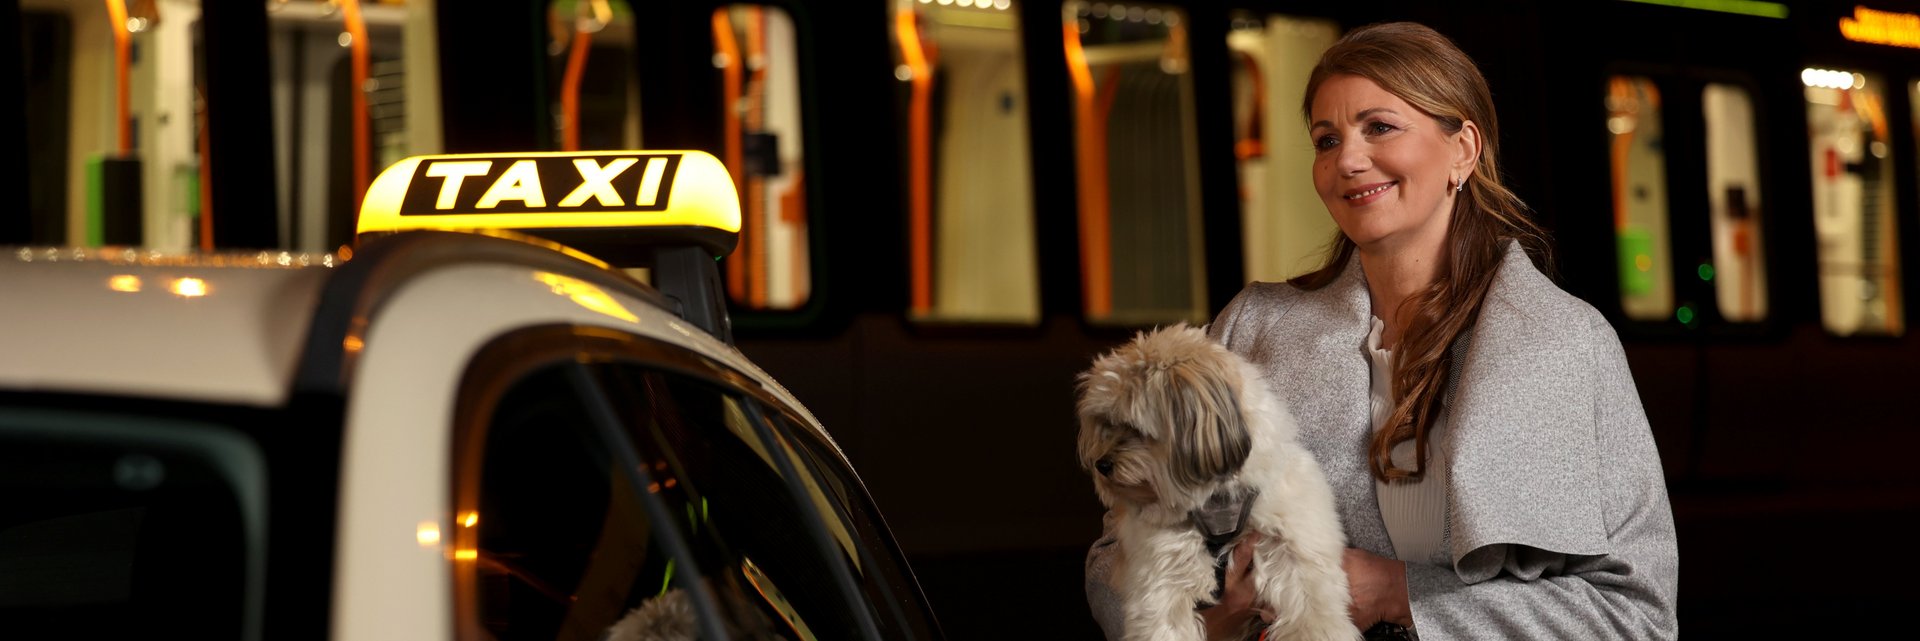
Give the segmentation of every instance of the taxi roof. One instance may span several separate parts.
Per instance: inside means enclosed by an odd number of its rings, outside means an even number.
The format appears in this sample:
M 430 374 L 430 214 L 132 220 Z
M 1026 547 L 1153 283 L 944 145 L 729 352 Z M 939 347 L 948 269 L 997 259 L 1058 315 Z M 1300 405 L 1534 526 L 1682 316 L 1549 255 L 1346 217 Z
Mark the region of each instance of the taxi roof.
M 187 398 L 242 405 L 276 405 L 284 401 L 322 282 L 339 260 L 331 254 L 272 252 L 195 255 L 127 249 L 4 248 L 0 262 L 0 328 L 0 387 L 20 391 L 100 392 L 164 398 Z
M 79 249 L 0 248 L 1 328 L 0 389 L 134 395 L 277 407 L 294 393 L 345 394 L 366 327 L 381 306 L 412 278 L 450 264 L 493 263 L 569 275 L 605 285 L 665 314 L 684 319 L 718 340 L 721 353 L 734 351 L 715 260 L 733 248 L 740 228 L 739 204 L 731 179 L 719 160 L 699 151 L 620 151 L 419 156 L 404 160 L 383 172 L 370 189 L 356 223 L 359 258 L 350 265 L 334 255 L 266 251 L 218 254 L 169 253 L 136 248 Z M 636 257 L 652 274 L 655 286 L 641 284 L 609 268 L 608 253 L 587 254 L 528 234 L 561 235 Z

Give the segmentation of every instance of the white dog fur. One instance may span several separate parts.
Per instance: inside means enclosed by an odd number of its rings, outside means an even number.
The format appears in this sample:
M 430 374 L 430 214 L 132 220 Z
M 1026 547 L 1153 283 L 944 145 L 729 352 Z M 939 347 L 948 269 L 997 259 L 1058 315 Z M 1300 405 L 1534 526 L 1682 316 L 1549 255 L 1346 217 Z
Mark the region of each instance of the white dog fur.
M 1348 615 L 1349 593 L 1341 559 L 1346 544 L 1329 487 L 1312 455 L 1297 443 L 1293 417 L 1252 366 L 1207 337 L 1202 330 L 1182 324 L 1145 334 L 1101 357 L 1079 378 L 1079 462 L 1093 476 L 1099 497 L 1115 517 L 1118 553 L 1113 570 L 1128 641 L 1205 639 L 1205 628 L 1196 607 L 1210 604 L 1216 585 L 1215 563 L 1190 515 L 1203 508 L 1211 496 L 1254 497 L 1242 532 L 1260 532 L 1251 572 L 1257 607 L 1272 615 L 1267 640 L 1349 640 L 1361 637 Z

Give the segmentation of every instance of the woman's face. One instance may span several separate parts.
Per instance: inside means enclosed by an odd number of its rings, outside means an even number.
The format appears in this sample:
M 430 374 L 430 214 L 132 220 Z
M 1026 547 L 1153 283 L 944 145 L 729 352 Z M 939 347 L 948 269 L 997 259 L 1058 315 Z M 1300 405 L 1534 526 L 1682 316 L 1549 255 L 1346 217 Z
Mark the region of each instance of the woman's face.
M 1467 121 L 1459 132 L 1448 134 L 1438 122 L 1367 78 L 1345 74 L 1331 76 L 1320 84 L 1312 102 L 1310 134 L 1315 150 L 1313 173 L 1315 188 L 1340 230 L 1365 252 L 1433 251 L 1444 246 L 1454 194 L 1450 180 L 1464 180 L 1471 172 L 1477 153 L 1477 126 Z

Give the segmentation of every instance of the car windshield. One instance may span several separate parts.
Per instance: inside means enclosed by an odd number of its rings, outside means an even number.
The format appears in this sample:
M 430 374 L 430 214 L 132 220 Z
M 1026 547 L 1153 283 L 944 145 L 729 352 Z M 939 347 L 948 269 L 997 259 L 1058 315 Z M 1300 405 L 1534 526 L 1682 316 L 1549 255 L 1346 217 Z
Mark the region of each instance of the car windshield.
M 264 462 L 253 442 L 239 431 L 211 423 L 147 416 L 0 406 L 0 533 L 0 638 L 257 638 L 258 588 L 264 565 Z

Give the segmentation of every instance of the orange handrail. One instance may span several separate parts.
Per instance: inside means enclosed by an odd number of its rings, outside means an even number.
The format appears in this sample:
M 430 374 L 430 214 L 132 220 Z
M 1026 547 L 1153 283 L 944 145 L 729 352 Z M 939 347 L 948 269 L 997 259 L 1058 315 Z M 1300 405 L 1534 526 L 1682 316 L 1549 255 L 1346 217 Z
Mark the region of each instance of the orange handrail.
M 933 85 L 932 70 L 925 54 L 917 27 L 917 12 L 907 8 L 896 13 L 895 28 L 904 63 L 910 74 L 908 185 L 909 183 L 911 313 L 926 314 L 932 311 L 931 213 L 931 97 Z
M 736 192 L 744 196 L 745 189 L 741 156 L 741 124 L 738 110 L 741 85 L 741 63 L 728 9 L 723 7 L 715 10 L 712 16 L 712 28 L 718 62 L 723 74 L 723 160 L 735 184 Z M 746 300 L 746 261 L 742 251 L 735 250 L 727 256 L 727 287 L 731 300 L 740 301 Z
M 576 28 L 573 32 L 569 56 L 561 90 L 562 118 L 562 151 L 579 151 L 580 124 L 579 119 L 579 98 L 584 70 L 588 58 L 591 40 L 591 32 Z
M 371 139 L 366 90 L 369 73 L 369 44 L 364 19 L 360 12 L 359 0 L 339 0 L 346 28 L 351 40 L 350 45 L 352 89 L 351 93 L 354 193 L 355 210 L 364 199 L 369 185 Z
M 1628 155 L 1631 150 L 1634 131 L 1630 130 L 1614 134 L 1610 151 L 1613 190 L 1614 222 L 1616 231 L 1624 231 L 1628 223 L 1627 181 L 1628 169 Z M 1635 118 L 1640 110 L 1631 106 L 1637 104 L 1638 98 L 1635 94 L 1632 79 L 1616 76 L 1609 81 L 1610 115 L 1616 118 Z
M 128 25 L 128 13 L 124 0 L 106 0 L 106 6 L 111 24 L 115 50 L 115 76 L 118 153 L 123 156 L 131 154 L 133 147 L 131 124 L 130 91 L 131 35 Z
M 803 170 L 795 170 L 792 179 L 792 187 L 780 197 L 780 219 L 784 222 L 798 226 L 804 229 L 807 222 L 805 202 L 805 178 Z M 794 300 L 805 301 L 810 295 L 810 274 L 808 270 L 808 256 L 802 251 L 790 252 L 789 268 L 794 280 Z M 806 243 L 800 242 L 799 247 L 804 248 Z
M 1265 110 L 1264 79 L 1257 57 L 1241 50 L 1240 54 L 1249 73 L 1251 82 L 1252 104 L 1246 125 L 1246 137 L 1236 142 L 1235 148 L 1236 156 L 1239 160 L 1264 157 L 1264 114 Z
M 1069 21 L 1064 27 L 1065 54 L 1075 93 L 1077 185 L 1079 193 L 1079 223 L 1084 302 L 1088 316 L 1097 318 L 1109 315 L 1112 308 L 1108 178 L 1105 143 L 1105 123 L 1100 121 L 1095 106 L 1095 87 L 1076 24 Z
M 747 175 L 745 179 L 747 186 L 743 211 L 743 233 L 747 251 L 747 279 L 749 304 L 755 308 L 766 308 L 768 294 L 767 245 L 765 179 L 758 175 Z M 764 10 L 756 6 L 745 8 L 747 15 L 746 35 L 747 41 L 746 54 L 749 66 L 744 126 L 745 130 L 758 133 L 764 130 L 766 90 L 766 19 Z

